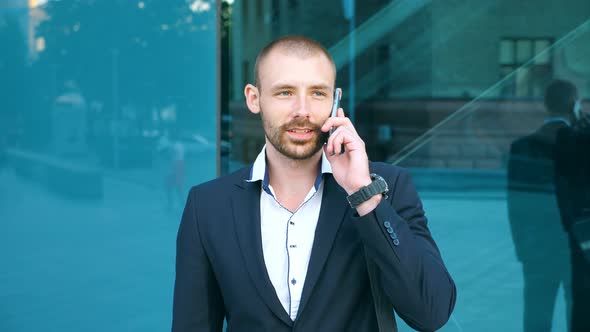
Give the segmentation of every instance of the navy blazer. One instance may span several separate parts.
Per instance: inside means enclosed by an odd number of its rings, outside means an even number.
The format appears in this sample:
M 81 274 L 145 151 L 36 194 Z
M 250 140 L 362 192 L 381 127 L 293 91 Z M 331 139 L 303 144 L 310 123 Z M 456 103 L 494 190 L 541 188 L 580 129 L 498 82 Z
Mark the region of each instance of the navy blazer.
M 396 313 L 413 328 L 422 331 L 434 331 L 446 323 L 454 307 L 456 295 L 455 285 L 444 264 L 438 249 L 429 231 L 420 199 L 407 171 L 385 163 L 371 163 L 371 171 L 385 177 L 390 187 L 389 199 L 382 201 L 374 211 L 361 218 L 348 204 L 345 192 L 329 173 L 324 175 L 324 190 L 319 218 L 297 318 L 293 321 L 281 305 L 267 273 L 262 252 L 260 217 L 260 182 L 247 183 L 250 168 L 245 168 L 227 176 L 193 187 L 190 192 L 178 232 L 172 332 L 222 331 L 224 316 L 227 321 L 227 331 L 356 331 L 377 331 L 377 321 L 367 271 L 367 256 L 376 263 L 384 293 L 391 302 Z

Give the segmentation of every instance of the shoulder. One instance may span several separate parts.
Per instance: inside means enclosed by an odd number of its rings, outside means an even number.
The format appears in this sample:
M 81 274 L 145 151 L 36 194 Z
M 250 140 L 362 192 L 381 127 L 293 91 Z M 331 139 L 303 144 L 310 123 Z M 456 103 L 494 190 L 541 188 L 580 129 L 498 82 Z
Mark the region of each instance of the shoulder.
M 417 207 L 421 208 L 421 202 L 416 185 L 409 170 L 405 168 L 382 162 L 370 162 L 370 168 L 371 172 L 378 174 L 384 178 L 387 182 L 389 187 L 389 203 L 397 210 L 403 209 L 409 207 Z
M 219 177 L 209 181 L 204 182 L 200 184 L 193 186 L 190 191 L 190 195 L 197 195 L 200 197 L 204 197 L 217 196 L 221 194 L 225 195 L 232 190 L 249 178 L 250 171 L 251 167 L 247 166 L 236 171 L 230 174 Z
M 405 181 L 411 178 L 410 172 L 405 168 L 401 167 L 391 164 L 383 162 L 371 162 L 369 163 L 371 173 L 375 173 L 385 178 L 387 182 L 391 185 L 395 185 L 398 181 L 403 180 Z
M 515 139 L 510 145 L 510 154 L 528 154 L 535 146 L 544 145 L 543 142 L 546 141 L 554 141 L 554 137 L 548 140 L 545 134 L 540 130 L 522 137 Z
M 526 135 L 528 136 L 521 137 L 515 140 L 510 144 L 511 150 L 517 150 L 522 147 L 528 145 L 528 144 L 532 138 L 531 135 Z

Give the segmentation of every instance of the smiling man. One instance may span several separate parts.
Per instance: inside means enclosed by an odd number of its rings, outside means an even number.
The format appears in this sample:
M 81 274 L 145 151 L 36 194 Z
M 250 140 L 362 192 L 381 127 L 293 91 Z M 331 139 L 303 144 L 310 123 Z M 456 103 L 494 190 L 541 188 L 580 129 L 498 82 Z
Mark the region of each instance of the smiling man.
M 246 86 L 244 91 L 249 111 L 261 115 L 266 143 L 253 165 L 232 174 L 192 188 L 184 212 L 178 234 L 172 331 L 221 331 L 224 317 L 230 331 L 375 331 L 395 328 L 393 310 L 412 327 L 422 331 L 435 331 L 448 320 L 455 304 L 456 290 L 428 228 L 421 202 L 406 170 L 386 164 L 369 162 L 363 141 L 341 108 L 336 117 L 330 117 L 336 78 L 335 64 L 327 51 L 315 41 L 301 36 L 287 36 L 274 41 L 260 52 L 255 66 L 256 84 Z M 331 127 L 336 130 L 328 137 Z

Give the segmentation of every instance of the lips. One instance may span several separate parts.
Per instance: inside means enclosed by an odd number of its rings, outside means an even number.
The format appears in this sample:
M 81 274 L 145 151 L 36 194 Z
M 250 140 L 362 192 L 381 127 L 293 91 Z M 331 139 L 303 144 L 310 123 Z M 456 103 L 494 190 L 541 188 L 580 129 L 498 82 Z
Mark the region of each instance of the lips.
M 313 138 L 315 134 L 315 130 L 309 127 L 293 127 L 295 128 L 290 128 L 286 130 L 290 138 L 295 141 L 307 141 Z
M 294 133 L 299 134 L 303 134 L 308 133 L 314 130 L 307 128 L 291 128 L 293 129 L 288 129 L 288 131 Z

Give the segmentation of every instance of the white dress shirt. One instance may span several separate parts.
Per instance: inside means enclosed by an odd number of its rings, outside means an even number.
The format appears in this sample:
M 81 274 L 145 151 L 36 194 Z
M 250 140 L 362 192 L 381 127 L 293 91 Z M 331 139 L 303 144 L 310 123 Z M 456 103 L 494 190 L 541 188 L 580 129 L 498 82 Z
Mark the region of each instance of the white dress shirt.
M 303 201 L 295 211 L 290 211 L 284 207 L 276 200 L 273 188 L 269 183 L 266 161 L 265 146 L 261 151 L 253 165 L 249 182 L 261 181 L 262 188 L 260 199 L 261 231 L 262 245 L 265 264 L 270 279 L 278 297 L 285 310 L 294 321 L 297 315 L 310 258 L 323 195 L 323 174 L 332 172 L 331 167 L 325 155 L 322 155 L 321 168 L 316 180 Z

